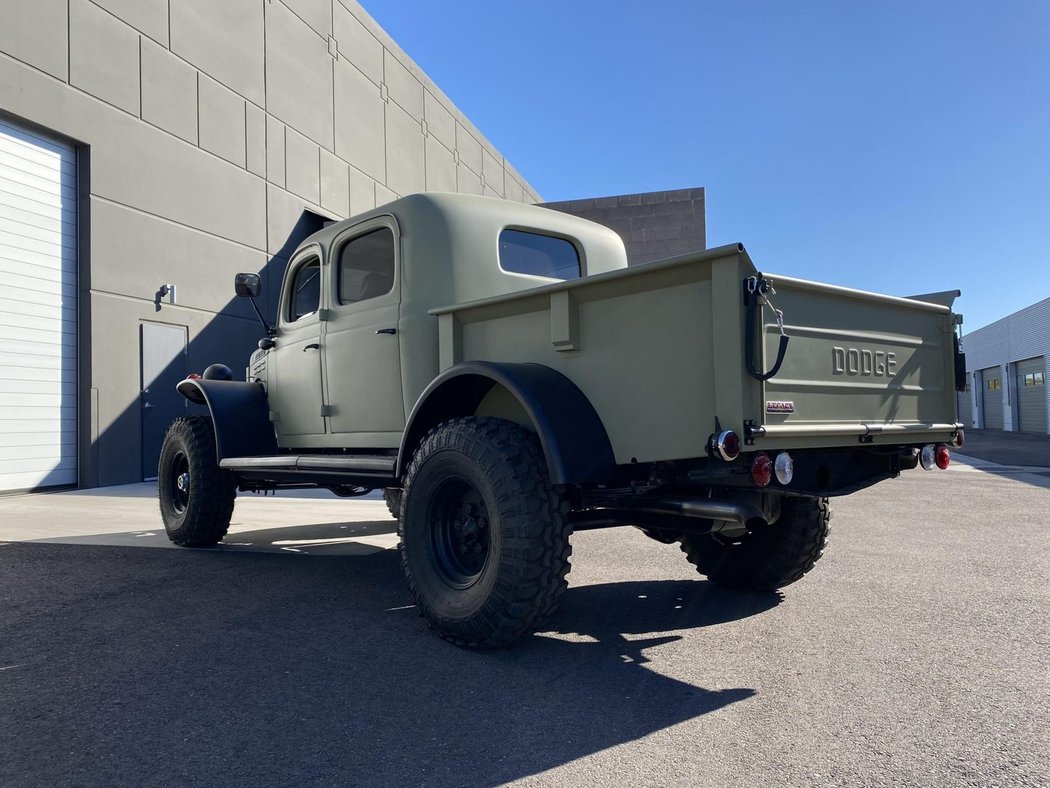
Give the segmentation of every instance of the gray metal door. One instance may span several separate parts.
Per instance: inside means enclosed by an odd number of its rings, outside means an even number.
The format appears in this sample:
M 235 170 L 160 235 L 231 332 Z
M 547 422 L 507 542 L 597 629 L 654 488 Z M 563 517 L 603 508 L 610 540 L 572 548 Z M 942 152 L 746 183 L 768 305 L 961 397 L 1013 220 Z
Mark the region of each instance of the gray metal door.
M 957 406 L 957 417 L 959 422 L 967 429 L 972 426 L 971 390 L 969 380 L 969 375 L 967 381 L 966 390 L 961 392 L 956 392 Z
M 1018 430 L 1024 432 L 1047 433 L 1047 403 L 1045 379 L 1045 356 L 1016 362 L 1016 398 L 1018 409 Z
M 142 477 L 148 480 L 156 477 L 160 451 L 167 429 L 174 420 L 186 413 L 187 402 L 174 388 L 187 375 L 187 327 L 143 321 L 141 325 L 141 392 L 142 414 Z
M 982 428 L 1003 430 L 1002 382 L 1001 377 L 1001 369 L 997 367 L 981 370 L 982 390 Z

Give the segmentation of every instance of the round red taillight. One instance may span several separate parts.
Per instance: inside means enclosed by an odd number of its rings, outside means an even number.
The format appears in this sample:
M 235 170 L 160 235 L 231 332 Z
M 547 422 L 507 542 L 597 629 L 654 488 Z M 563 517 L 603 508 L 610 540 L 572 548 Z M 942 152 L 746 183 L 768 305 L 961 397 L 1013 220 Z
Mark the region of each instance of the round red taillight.
M 935 450 L 935 462 L 937 467 L 942 470 L 947 469 L 950 464 L 950 452 L 948 446 L 944 444 L 938 444 Z
M 714 448 L 718 455 L 724 460 L 728 462 L 732 462 L 739 456 L 740 450 L 740 440 L 736 433 L 730 430 L 727 430 L 720 433 L 715 439 Z
M 754 457 L 751 464 L 751 476 L 755 484 L 760 487 L 764 487 L 769 485 L 771 481 L 774 469 L 773 461 L 763 452 L 759 452 Z

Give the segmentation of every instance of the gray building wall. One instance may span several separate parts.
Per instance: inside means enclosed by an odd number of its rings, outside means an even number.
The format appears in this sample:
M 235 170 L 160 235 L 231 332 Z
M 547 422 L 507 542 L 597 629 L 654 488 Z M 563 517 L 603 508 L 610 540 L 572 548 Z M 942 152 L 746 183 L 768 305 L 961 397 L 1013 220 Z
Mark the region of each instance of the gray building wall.
M 706 221 L 705 192 L 703 188 L 684 189 L 544 203 L 540 203 L 544 207 L 576 215 L 605 225 L 616 231 L 625 242 L 629 264 L 648 262 L 706 248 Z
M 77 143 L 80 177 L 79 283 L 79 465 L 81 486 L 131 482 L 141 479 L 140 323 L 151 320 L 188 327 L 188 369 L 199 371 L 215 360 L 241 370 L 261 331 L 246 302 L 232 300 L 232 275 L 239 271 L 263 271 L 270 311 L 283 267 L 298 238 L 324 218 L 341 219 L 417 190 L 459 191 L 535 203 L 538 194 L 440 90 L 354 0 L 4 0 L 0 5 L 0 113 L 8 118 Z M 155 292 L 165 282 L 177 285 L 177 305 L 155 305 Z
M 969 397 L 971 426 L 983 429 L 985 425 L 981 418 L 982 406 L 980 396 L 985 395 L 985 407 L 1001 407 L 1003 426 L 1009 432 L 1018 428 L 1016 363 L 1038 357 L 1050 357 L 1050 298 L 1046 298 L 964 336 L 963 345 L 966 358 L 969 391 L 960 395 Z M 997 392 L 982 391 L 980 372 L 989 368 L 999 368 L 1003 387 Z M 1047 400 L 1047 417 L 1050 422 L 1050 396 Z M 960 407 L 960 412 L 965 412 L 965 407 Z

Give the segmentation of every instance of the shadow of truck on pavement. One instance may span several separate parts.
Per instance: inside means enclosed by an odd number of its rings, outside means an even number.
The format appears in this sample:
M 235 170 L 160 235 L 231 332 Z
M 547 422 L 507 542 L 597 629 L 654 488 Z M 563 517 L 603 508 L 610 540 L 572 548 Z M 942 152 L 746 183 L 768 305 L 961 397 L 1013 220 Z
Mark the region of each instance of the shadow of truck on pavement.
M 74 774 L 84 783 L 195 782 L 224 785 L 319 782 L 338 784 L 491 784 L 527 777 L 750 698 L 754 688 L 695 686 L 647 669 L 647 654 L 682 637 L 677 631 L 713 626 L 764 612 L 779 603 L 780 595 L 731 595 L 703 581 L 643 581 L 571 587 L 547 629 L 511 650 L 481 653 L 458 649 L 429 634 L 406 593 L 395 550 L 352 558 L 43 544 L 0 545 L 0 591 L 12 603 L 0 608 L 0 630 L 13 635 L 0 641 L 0 664 L 17 666 L 3 673 L 5 756 L 0 765 L 0 783 L 16 784 L 28 774 L 41 783 L 61 781 Z

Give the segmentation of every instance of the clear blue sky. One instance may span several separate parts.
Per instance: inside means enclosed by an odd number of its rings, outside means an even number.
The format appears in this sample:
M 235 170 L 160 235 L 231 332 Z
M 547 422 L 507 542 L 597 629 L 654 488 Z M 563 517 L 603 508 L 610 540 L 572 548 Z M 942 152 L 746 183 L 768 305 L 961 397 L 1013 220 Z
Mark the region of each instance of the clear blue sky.
M 742 241 L 762 270 L 901 295 L 960 287 L 968 331 L 1050 295 L 1050 2 L 755 2 L 544 0 L 362 0 L 367 9 L 547 200 L 698 186 L 707 187 L 708 245 Z

